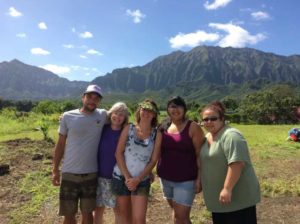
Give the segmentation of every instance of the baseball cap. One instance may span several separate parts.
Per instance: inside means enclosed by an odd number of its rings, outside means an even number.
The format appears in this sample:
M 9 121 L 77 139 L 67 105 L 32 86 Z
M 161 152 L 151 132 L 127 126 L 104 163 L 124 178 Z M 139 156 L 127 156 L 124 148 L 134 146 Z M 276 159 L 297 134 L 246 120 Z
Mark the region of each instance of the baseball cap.
M 101 89 L 98 85 L 89 85 L 85 91 L 84 94 L 91 93 L 95 93 L 97 94 L 101 97 L 103 97 Z

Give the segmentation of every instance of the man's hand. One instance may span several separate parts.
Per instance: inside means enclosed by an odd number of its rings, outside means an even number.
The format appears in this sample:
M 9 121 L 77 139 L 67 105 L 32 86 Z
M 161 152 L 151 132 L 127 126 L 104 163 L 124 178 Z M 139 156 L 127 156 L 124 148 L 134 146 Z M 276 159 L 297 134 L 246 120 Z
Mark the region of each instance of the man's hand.
M 52 173 L 52 184 L 55 186 L 59 186 L 60 184 L 60 174 L 59 170 L 53 170 Z

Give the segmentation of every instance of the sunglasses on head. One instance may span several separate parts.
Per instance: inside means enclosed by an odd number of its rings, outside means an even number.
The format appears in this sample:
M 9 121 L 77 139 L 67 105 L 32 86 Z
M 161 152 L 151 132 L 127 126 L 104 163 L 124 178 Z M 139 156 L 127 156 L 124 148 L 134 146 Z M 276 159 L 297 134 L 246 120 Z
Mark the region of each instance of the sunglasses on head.
M 203 118 L 202 121 L 206 122 L 211 121 L 215 121 L 219 119 L 219 117 L 206 117 L 208 118 Z

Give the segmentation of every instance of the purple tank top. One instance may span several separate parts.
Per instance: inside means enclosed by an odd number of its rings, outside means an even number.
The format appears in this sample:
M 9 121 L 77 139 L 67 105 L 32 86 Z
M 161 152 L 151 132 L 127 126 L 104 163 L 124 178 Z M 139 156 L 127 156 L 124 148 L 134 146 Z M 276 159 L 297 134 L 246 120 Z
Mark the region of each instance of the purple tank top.
M 197 178 L 197 166 L 196 155 L 192 139 L 189 135 L 189 128 L 192 121 L 188 121 L 184 129 L 180 133 L 176 134 L 172 134 L 165 131 L 162 134 L 161 152 L 161 156 L 158 162 L 157 167 L 157 172 L 158 176 L 162 178 L 170 181 L 179 182 L 194 180 Z
M 101 177 L 109 179 L 113 178 L 112 177 L 113 170 L 115 163 L 116 165 L 115 153 L 119 137 L 120 137 L 121 131 L 122 130 L 112 130 L 110 125 L 105 125 L 103 129 L 102 134 L 98 148 L 98 176 Z

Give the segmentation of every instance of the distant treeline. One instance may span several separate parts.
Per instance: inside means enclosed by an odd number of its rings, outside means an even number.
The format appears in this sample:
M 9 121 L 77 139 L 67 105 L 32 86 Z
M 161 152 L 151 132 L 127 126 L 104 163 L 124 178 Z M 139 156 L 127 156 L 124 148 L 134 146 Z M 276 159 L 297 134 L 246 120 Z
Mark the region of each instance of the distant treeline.
M 300 122 L 300 95 L 295 93 L 292 89 L 284 85 L 279 85 L 274 88 L 256 92 L 247 95 L 241 99 L 232 97 L 226 97 L 220 101 L 222 101 L 227 110 L 226 118 L 229 122 L 251 124 L 288 124 Z M 17 112 L 32 112 L 45 114 L 62 113 L 62 112 L 81 107 L 81 100 L 45 100 L 37 102 L 27 101 L 15 101 L 5 100 L 0 98 L 0 110 L 7 109 L 14 110 Z M 199 113 L 206 104 L 202 102 L 192 101 L 188 101 L 187 104 L 189 118 L 200 122 L 199 119 Z M 126 102 L 131 113 L 135 111 L 137 104 L 136 102 Z M 112 103 L 107 103 L 100 106 L 103 108 L 109 109 Z M 159 105 L 160 110 L 165 111 L 166 109 L 166 105 Z

